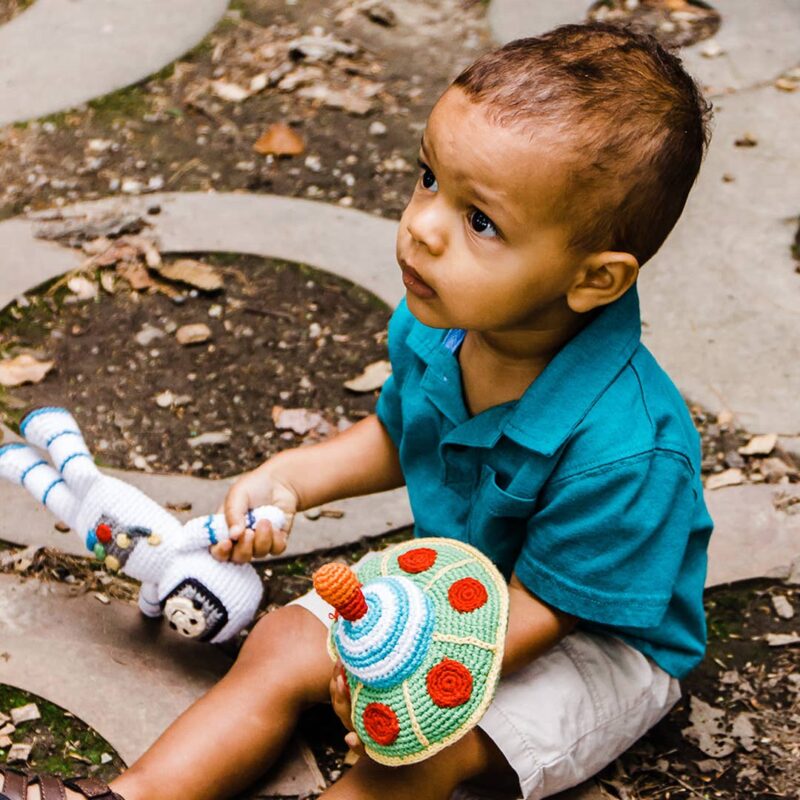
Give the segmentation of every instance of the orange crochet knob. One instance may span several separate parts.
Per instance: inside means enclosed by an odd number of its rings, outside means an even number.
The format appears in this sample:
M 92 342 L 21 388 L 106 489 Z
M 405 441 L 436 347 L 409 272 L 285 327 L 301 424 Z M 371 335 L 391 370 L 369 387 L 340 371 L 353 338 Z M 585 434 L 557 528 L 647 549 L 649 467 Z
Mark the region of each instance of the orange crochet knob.
M 320 597 L 334 607 L 341 616 L 351 622 L 361 618 L 368 610 L 365 598 L 361 589 L 361 584 L 354 572 L 347 565 L 339 563 L 330 563 L 323 566 L 314 573 L 313 580 L 315 588 Z

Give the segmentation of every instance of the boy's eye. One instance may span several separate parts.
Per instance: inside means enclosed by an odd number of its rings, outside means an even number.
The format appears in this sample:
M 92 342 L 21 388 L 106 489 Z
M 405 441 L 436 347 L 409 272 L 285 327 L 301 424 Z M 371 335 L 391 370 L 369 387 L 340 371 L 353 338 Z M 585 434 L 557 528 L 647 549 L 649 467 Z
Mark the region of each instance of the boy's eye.
M 469 219 L 470 225 L 475 232 L 480 236 L 486 238 L 491 238 L 499 234 L 496 227 L 489 217 L 479 210 L 475 209 L 470 212 Z
M 422 171 L 421 178 L 421 182 L 424 188 L 433 191 L 438 191 L 438 183 L 431 169 L 423 162 L 418 160 L 419 167 Z

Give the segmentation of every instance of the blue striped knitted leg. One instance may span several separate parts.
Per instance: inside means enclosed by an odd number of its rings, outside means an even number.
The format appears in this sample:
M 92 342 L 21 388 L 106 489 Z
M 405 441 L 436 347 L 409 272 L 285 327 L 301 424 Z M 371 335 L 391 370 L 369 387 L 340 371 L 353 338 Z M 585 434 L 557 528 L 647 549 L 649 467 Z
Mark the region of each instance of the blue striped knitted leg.
M 80 503 L 69 489 L 64 480 L 40 454 L 26 445 L 19 443 L 12 443 L 0 448 L 0 477 L 23 486 L 38 500 L 43 503 L 59 519 L 74 528 Z
M 70 489 L 79 497 L 83 497 L 88 489 L 100 475 L 91 456 L 76 422 L 70 413 L 62 408 L 54 407 L 38 408 L 29 413 L 23 420 L 20 426 L 21 433 L 29 442 L 49 452 L 53 464 L 67 482 Z

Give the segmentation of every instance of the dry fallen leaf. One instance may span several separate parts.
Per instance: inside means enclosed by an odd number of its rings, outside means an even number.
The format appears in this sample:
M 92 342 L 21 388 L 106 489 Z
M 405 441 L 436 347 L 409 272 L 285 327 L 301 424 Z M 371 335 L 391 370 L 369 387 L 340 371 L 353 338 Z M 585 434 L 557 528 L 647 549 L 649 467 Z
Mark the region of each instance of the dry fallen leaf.
M 275 123 L 269 127 L 266 132 L 254 143 L 254 150 L 262 155 L 293 156 L 302 154 L 305 150 L 305 143 L 301 136 L 295 132 L 292 128 L 284 123 Z
M 150 289 L 156 285 L 144 265 L 138 262 L 125 262 L 117 265 L 116 272 L 122 279 L 126 280 L 134 291 L 142 291 Z
M 765 434 L 753 436 L 746 445 L 738 448 L 739 455 L 753 455 L 764 456 L 769 455 L 776 446 L 778 437 L 773 433 Z
M 744 475 L 741 469 L 735 468 L 731 468 L 720 473 L 709 476 L 706 481 L 706 490 L 712 490 L 719 489 L 724 487 L 738 485 L 744 482 Z
M 11 387 L 19 386 L 28 383 L 40 383 L 53 367 L 55 362 L 51 360 L 47 361 L 41 361 L 30 355 L 24 354 L 13 358 L 0 361 L 0 385 Z
M 391 374 L 392 371 L 390 362 L 386 360 L 381 360 L 369 364 L 360 375 L 353 379 L 344 382 L 344 386 L 348 389 L 355 392 L 370 392 L 382 387 L 385 382 Z
M 37 705 L 34 703 L 30 703 L 19 707 L 11 709 L 10 713 L 13 724 L 17 726 L 25 722 L 37 720 L 41 718 L 41 715 Z
M 321 414 L 302 408 L 287 409 L 277 405 L 272 409 L 272 417 L 275 427 L 280 430 L 291 430 L 299 435 L 304 435 L 318 427 L 323 421 Z
M 714 758 L 720 758 L 731 754 L 735 749 L 735 743 L 725 735 L 722 724 L 726 714 L 723 709 L 715 708 L 694 695 L 690 695 L 690 712 L 689 719 L 692 724 L 680 732 L 706 754 Z
M 193 259 L 181 259 L 172 263 L 161 265 L 157 270 L 160 275 L 169 280 L 182 282 L 204 291 L 211 292 L 221 289 L 224 284 L 222 276 L 218 271 L 211 266 Z
M 184 346 L 208 341 L 212 335 L 211 329 L 204 323 L 194 323 L 185 325 L 178 328 L 175 335 L 178 343 Z
M 67 284 L 68 288 L 78 300 L 91 300 L 97 297 L 98 293 L 98 288 L 96 283 L 83 276 L 77 275 L 68 279 Z
M 792 645 L 800 643 L 800 637 L 796 634 L 783 634 L 767 633 L 765 639 L 768 645 L 772 647 Z
M 213 91 L 219 98 L 228 102 L 241 102 L 245 100 L 250 96 L 250 92 L 241 86 L 230 82 L 219 80 L 211 81 L 211 87 Z

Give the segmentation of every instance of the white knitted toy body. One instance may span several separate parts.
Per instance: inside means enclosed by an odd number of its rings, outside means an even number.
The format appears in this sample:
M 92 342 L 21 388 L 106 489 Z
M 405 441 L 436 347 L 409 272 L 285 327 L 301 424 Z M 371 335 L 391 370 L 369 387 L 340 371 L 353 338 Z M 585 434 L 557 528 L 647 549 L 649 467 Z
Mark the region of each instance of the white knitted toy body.
M 224 515 L 214 514 L 189 520 L 185 525 L 135 487 L 101 473 L 95 465 L 74 418 L 63 408 L 40 408 L 29 413 L 20 424 L 21 433 L 28 442 L 49 454 L 52 464 L 27 444 L 14 443 L 0 447 L 0 477 L 21 485 L 82 537 L 88 550 L 111 571 L 120 571 L 142 582 L 138 605 L 145 615 L 158 618 L 163 613 L 171 626 L 186 637 L 215 642 L 230 639 L 253 619 L 264 591 L 259 576 L 251 565 L 216 561 L 207 548 L 229 537 Z M 248 512 L 248 525 L 252 527 L 259 519 L 268 519 L 276 528 L 285 525 L 285 514 L 275 506 L 264 506 Z

